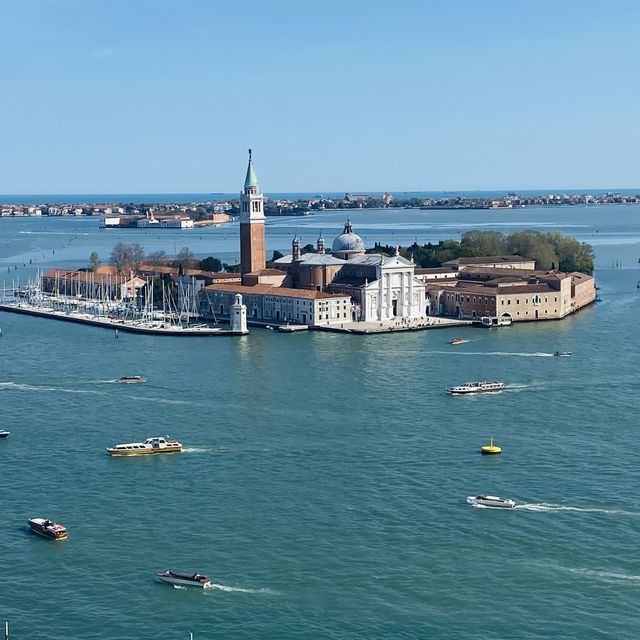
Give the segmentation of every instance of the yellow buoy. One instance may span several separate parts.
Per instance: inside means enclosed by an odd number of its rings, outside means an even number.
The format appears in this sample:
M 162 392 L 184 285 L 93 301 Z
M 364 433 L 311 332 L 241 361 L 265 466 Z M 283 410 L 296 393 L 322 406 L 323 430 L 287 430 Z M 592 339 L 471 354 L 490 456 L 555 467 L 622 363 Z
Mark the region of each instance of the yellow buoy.
M 481 453 L 484 455 L 493 455 L 500 454 L 502 449 L 498 446 L 494 444 L 493 439 L 493 435 L 490 438 L 490 443 L 481 447 Z

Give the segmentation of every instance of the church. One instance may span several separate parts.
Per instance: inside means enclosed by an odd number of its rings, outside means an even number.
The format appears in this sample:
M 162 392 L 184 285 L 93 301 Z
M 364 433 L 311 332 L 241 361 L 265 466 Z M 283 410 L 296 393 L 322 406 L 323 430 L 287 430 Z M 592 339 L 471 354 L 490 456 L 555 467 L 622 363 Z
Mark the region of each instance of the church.
M 261 323 L 296 323 L 311 326 L 328 326 L 362 322 L 387 325 L 415 323 L 426 318 L 426 299 L 424 282 L 415 276 L 415 264 L 399 255 L 366 254 L 362 239 L 347 220 L 342 233 L 336 237 L 329 252 L 321 234 L 317 241 L 316 251 L 302 254 L 299 238 L 293 237 L 291 253 L 275 261 L 274 268 L 266 268 L 264 198 L 259 186 L 250 149 L 247 171 L 243 191 L 240 196 L 240 230 L 241 284 L 212 284 L 203 290 L 202 313 L 208 317 L 227 317 L 236 294 L 241 294 L 247 307 L 248 320 Z

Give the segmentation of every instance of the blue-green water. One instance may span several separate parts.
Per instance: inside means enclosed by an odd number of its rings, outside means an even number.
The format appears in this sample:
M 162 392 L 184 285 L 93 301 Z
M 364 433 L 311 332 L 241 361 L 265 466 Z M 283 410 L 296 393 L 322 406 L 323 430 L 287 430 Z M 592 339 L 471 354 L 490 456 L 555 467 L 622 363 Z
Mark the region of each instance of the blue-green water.
M 640 255 L 640 223 L 605 216 L 595 225 L 584 219 L 583 236 L 598 233 L 599 280 L 603 302 L 561 322 L 521 325 L 494 331 L 464 329 L 468 343 L 451 348 L 446 341 L 460 330 L 362 337 L 315 333 L 282 335 L 256 329 L 246 338 L 178 339 L 123 335 L 116 341 L 109 331 L 0 313 L 0 426 L 13 432 L 0 446 L 3 491 L 2 502 L 0 618 L 10 620 L 13 638 L 187 638 L 281 639 L 460 638 L 637 638 L 639 626 L 640 566 L 636 548 L 640 526 L 638 444 L 639 401 L 637 319 L 640 312 L 639 270 L 603 268 L 617 258 L 630 267 Z M 31 220 L 28 228 L 0 220 L 0 269 L 17 258 L 42 255 L 54 222 Z M 187 446 L 183 455 L 135 459 L 112 459 L 103 452 L 106 445 L 169 433 Z M 216 587 L 203 593 L 153 582 L 154 570 L 196 570 L 212 577 Z M 442 389 L 454 383 L 487 378 L 504 379 L 509 388 L 501 394 L 467 398 L 448 397 Z M 24 519 L 36 515 L 50 516 L 69 527 L 70 540 L 54 544 L 27 533 Z M 511 512 L 466 506 L 465 496 L 481 492 L 513 497 L 524 506 Z M 491 433 L 503 448 L 502 457 L 481 457 L 478 450 Z M 380 232 L 403 233 L 408 220 L 379 218 Z M 117 385 L 110 381 L 122 374 L 145 374 L 147 385 Z M 79 235 L 64 251 L 85 251 L 91 244 Z M 580 224 L 553 211 L 560 228 Z M 425 224 L 413 231 L 425 236 L 439 232 Z M 556 349 L 573 351 L 571 358 L 553 358 Z M 306 224 L 326 227 L 327 220 L 304 219 Z

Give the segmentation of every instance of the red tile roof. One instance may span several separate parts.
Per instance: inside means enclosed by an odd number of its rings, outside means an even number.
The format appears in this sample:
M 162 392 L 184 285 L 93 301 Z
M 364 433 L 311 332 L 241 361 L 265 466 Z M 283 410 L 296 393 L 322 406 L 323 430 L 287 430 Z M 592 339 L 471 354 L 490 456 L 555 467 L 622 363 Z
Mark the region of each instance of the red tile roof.
M 342 294 L 333 294 L 312 290 L 287 288 L 274 286 L 266 284 L 248 285 L 224 284 L 213 284 L 206 287 L 207 291 L 216 291 L 233 293 L 261 295 L 271 295 L 285 297 L 312 299 L 330 299 L 350 297 Z

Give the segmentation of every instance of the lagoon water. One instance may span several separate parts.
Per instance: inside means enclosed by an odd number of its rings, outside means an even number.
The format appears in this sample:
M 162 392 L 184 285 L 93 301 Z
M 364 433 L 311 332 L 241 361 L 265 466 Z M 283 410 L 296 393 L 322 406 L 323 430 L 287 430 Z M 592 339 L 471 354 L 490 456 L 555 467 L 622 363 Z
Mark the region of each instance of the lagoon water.
M 2 502 L 0 620 L 9 619 L 13 638 L 136 639 L 174 638 L 277 639 L 443 639 L 636 638 L 640 629 L 639 486 L 640 351 L 636 334 L 639 314 L 640 207 L 613 207 L 427 214 L 415 211 L 354 212 L 351 218 L 367 244 L 449 238 L 468 228 L 559 228 L 595 244 L 602 302 L 560 322 L 520 325 L 498 330 L 464 329 L 363 337 L 316 333 L 286 335 L 255 329 L 245 338 L 174 339 L 121 334 L 116 341 L 110 331 L 0 313 L 0 426 L 13 432 L 0 446 L 3 487 Z M 237 227 L 170 235 L 98 232 L 96 220 L 0 219 L 0 272 L 14 280 L 41 266 L 83 264 L 94 247 L 104 258 L 115 240 L 140 241 L 148 250 L 188 245 L 199 255 L 237 254 Z M 327 213 L 303 218 L 268 220 L 268 247 L 285 249 L 294 229 L 311 243 L 321 228 L 328 241 L 339 232 L 345 213 Z M 103 451 L 108 445 L 168 433 L 186 445 L 183 455 L 113 460 Z M 199 571 L 213 578 L 215 588 L 202 592 L 155 583 L 152 572 L 166 568 Z M 468 398 L 448 397 L 442 390 L 453 383 L 494 378 L 507 382 L 504 393 Z M 27 533 L 25 519 L 40 514 L 66 524 L 70 540 L 54 544 Z M 515 498 L 521 506 L 511 511 L 472 508 L 464 498 L 482 491 Z M 492 433 L 504 450 L 501 457 L 480 457 L 479 448 Z M 147 375 L 147 385 L 118 385 L 112 381 L 122 374 Z M 446 340 L 460 333 L 470 342 L 452 348 Z M 556 349 L 573 351 L 571 358 L 552 357 Z

